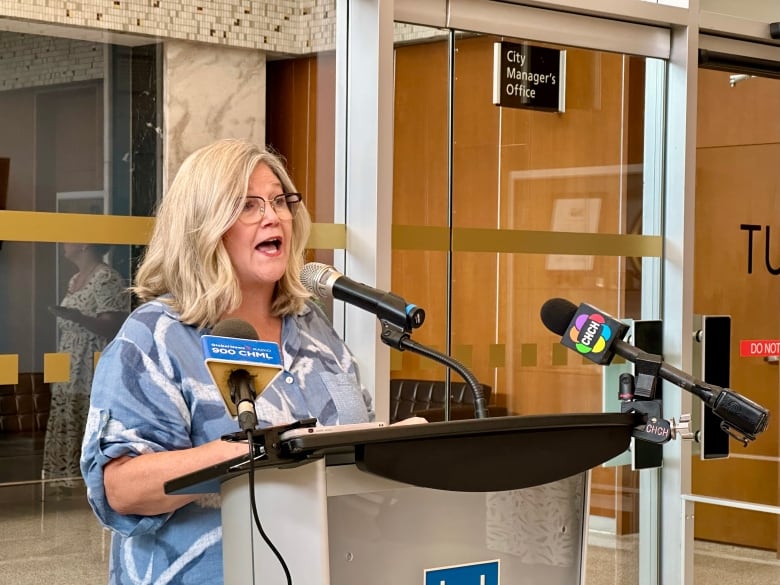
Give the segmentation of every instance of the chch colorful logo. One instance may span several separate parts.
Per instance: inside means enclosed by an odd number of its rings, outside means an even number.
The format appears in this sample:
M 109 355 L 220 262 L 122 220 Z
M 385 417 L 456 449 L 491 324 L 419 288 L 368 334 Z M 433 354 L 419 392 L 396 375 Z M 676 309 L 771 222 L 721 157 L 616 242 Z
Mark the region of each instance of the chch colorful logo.
M 607 343 L 613 334 L 612 330 L 603 315 L 596 313 L 590 314 L 582 314 L 577 317 L 573 326 L 570 330 L 569 335 L 575 345 L 576 350 L 581 354 L 596 353 L 600 353 L 606 349 Z

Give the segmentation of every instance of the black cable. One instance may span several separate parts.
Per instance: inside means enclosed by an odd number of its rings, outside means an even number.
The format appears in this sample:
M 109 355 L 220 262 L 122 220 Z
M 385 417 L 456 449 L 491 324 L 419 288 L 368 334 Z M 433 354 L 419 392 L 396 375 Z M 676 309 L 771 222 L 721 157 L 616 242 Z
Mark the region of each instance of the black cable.
M 264 531 L 258 514 L 255 493 L 255 482 L 254 447 L 252 430 L 247 430 L 247 436 L 249 444 L 249 455 L 250 459 L 248 476 L 250 485 L 249 491 L 251 508 L 255 524 L 259 533 L 268 547 L 277 558 L 285 574 L 287 585 L 292 585 L 292 578 L 288 567 L 284 559 L 281 554 Z

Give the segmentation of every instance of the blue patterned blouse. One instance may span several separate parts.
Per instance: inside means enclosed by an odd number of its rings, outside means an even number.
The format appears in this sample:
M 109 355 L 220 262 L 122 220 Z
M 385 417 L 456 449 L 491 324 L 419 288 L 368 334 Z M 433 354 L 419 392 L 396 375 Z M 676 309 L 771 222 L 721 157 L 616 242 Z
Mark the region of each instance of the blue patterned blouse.
M 93 381 L 90 410 L 82 450 L 81 469 L 86 482 L 89 502 L 100 521 L 113 531 L 109 585 L 142 584 L 166 585 L 204 584 L 217 585 L 223 583 L 221 523 L 218 496 L 208 495 L 169 514 L 154 516 L 120 515 L 108 506 L 103 481 L 103 467 L 111 460 L 122 456 L 183 449 L 197 446 L 238 430 L 237 421 L 229 413 L 204 364 L 200 338 L 209 331 L 182 324 L 173 310 L 159 301 L 149 302 L 136 309 L 101 355 Z M 370 396 L 360 384 L 355 360 L 319 308 L 309 301 L 301 314 L 284 318 L 282 331 L 284 372 L 255 400 L 259 426 L 270 426 L 315 417 L 324 425 L 366 422 L 374 419 Z

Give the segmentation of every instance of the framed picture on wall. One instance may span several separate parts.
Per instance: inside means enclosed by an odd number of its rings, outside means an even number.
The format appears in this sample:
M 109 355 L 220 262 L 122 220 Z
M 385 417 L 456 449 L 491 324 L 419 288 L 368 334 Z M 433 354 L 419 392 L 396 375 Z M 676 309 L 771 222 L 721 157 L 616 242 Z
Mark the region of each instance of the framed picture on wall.
M 558 232 L 587 233 L 594 233 L 598 231 L 601 203 L 601 197 L 589 197 L 587 198 L 558 198 L 554 199 L 551 226 L 551 231 Z M 546 257 L 546 269 L 567 271 L 578 270 L 593 270 L 594 259 L 593 255 L 577 255 L 551 254 Z

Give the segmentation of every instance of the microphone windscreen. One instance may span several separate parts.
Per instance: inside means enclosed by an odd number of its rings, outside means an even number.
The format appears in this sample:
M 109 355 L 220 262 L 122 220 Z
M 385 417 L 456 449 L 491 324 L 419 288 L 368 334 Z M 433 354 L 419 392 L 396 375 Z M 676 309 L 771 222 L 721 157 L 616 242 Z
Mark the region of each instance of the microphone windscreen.
M 300 274 L 300 280 L 306 290 L 318 297 L 327 296 L 326 291 L 323 291 L 320 285 L 323 277 L 329 270 L 336 270 L 325 264 L 317 262 L 309 262 L 304 265 Z
M 546 301 L 543 305 L 540 312 L 541 319 L 544 325 L 551 331 L 559 335 L 563 336 L 577 311 L 577 306 L 568 300 L 561 298 L 553 298 Z
M 254 327 L 246 321 L 238 318 L 230 318 L 221 321 L 215 325 L 211 333 L 212 335 L 216 336 L 255 340 L 259 340 L 259 337 Z

